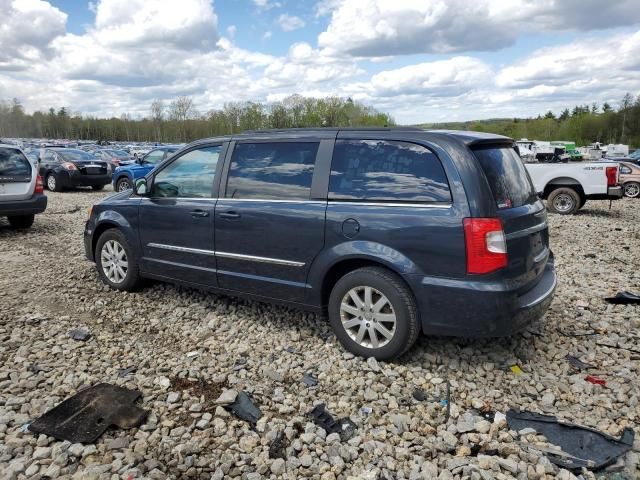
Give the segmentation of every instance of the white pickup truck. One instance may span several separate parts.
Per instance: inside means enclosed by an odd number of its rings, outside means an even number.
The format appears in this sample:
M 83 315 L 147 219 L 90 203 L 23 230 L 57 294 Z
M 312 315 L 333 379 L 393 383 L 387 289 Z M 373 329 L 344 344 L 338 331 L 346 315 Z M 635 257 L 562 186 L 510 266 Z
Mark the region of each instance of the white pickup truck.
M 616 162 L 596 161 L 594 162 L 545 163 L 525 163 L 526 167 L 537 191 L 541 197 L 547 201 L 547 209 L 551 212 L 562 214 L 573 214 L 583 207 L 587 200 L 620 199 L 623 194 L 622 188 L 618 183 L 619 164 Z

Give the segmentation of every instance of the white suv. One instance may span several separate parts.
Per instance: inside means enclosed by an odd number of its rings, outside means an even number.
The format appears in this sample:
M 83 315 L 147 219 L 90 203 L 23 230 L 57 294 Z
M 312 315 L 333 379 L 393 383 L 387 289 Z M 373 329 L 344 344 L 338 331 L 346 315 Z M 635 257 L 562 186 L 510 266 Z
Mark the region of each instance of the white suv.
M 44 211 L 47 205 L 47 198 L 44 194 L 43 182 L 38 173 L 37 161 L 30 161 L 20 148 L 14 145 L 0 144 L 0 216 L 6 216 L 11 226 L 15 228 L 28 228 L 33 224 L 35 215 Z

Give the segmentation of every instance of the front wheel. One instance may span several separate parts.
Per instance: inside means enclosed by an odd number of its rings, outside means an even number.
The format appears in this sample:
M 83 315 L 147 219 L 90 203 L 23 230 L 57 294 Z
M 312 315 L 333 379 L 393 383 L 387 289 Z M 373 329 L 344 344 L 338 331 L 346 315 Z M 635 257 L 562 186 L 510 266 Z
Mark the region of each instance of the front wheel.
M 349 272 L 335 284 L 330 295 L 328 311 L 331 325 L 338 339 L 347 350 L 362 357 L 374 357 L 379 360 L 388 360 L 398 357 L 411 348 L 419 334 L 419 329 L 416 305 L 410 290 L 399 277 L 386 269 L 375 267 L 366 267 Z
M 116 229 L 109 229 L 104 232 L 98 240 L 95 253 L 95 259 L 99 275 L 104 283 L 117 290 L 133 291 L 140 285 L 140 280 L 137 260 L 130 247 L 124 234 L 120 231 Z
M 632 198 L 636 198 L 640 197 L 640 183 L 634 182 L 629 182 L 624 184 L 624 195 L 627 197 Z
M 19 229 L 25 229 L 31 227 L 34 222 L 35 217 L 34 214 L 29 215 L 12 216 L 8 217 L 8 221 L 12 228 Z
M 58 192 L 62 189 L 61 188 L 55 174 L 51 173 L 46 177 L 46 184 L 48 189 L 53 192 Z
M 580 207 L 580 196 L 574 189 L 563 187 L 555 189 L 551 192 L 547 200 L 547 209 L 551 212 L 566 215 L 575 214 Z
M 133 189 L 132 188 L 132 184 L 127 177 L 123 177 L 117 181 L 116 188 L 117 192 L 122 192 Z

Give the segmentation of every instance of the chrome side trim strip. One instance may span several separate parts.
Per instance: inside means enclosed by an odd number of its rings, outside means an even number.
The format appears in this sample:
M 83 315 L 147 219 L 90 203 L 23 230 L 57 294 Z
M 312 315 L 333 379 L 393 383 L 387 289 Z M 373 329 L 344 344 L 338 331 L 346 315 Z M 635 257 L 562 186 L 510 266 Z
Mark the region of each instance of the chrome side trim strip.
M 155 243 L 148 243 L 147 247 L 176 251 L 180 252 L 191 253 L 215 256 L 216 252 L 211 250 L 199 249 L 178 246 L 161 244 Z
M 437 204 L 421 203 L 399 202 L 388 203 L 382 202 L 372 202 L 350 201 L 338 201 L 334 200 L 327 203 L 330 205 L 339 205 L 362 206 L 392 207 L 412 207 L 423 208 L 448 209 L 452 207 L 452 204 Z
M 253 261 L 257 262 L 274 264 L 297 267 L 302 267 L 306 264 L 304 262 L 300 262 L 288 260 L 265 257 L 256 256 L 239 254 L 224 252 L 216 252 L 216 256 L 224 258 L 227 258 L 239 260 Z
M 307 200 L 293 199 L 289 200 L 283 199 L 269 199 L 247 198 L 224 198 L 220 197 L 218 201 L 225 202 L 254 202 L 277 203 L 283 203 L 306 204 L 326 204 L 326 200 Z
M 265 257 L 239 254 L 226 252 L 218 252 L 210 250 L 190 248 L 156 243 L 148 243 L 146 247 L 156 248 L 187 253 L 200 254 L 232 259 L 250 261 L 296 267 L 303 267 L 306 263 L 295 261 Z

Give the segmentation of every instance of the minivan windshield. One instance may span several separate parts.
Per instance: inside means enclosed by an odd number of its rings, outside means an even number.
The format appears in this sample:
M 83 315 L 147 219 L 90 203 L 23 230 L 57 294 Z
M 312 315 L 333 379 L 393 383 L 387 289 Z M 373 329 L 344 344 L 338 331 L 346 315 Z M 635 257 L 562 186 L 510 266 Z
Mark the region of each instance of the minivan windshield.
M 536 201 L 537 196 L 531 180 L 525 166 L 514 148 L 503 146 L 499 147 L 493 146 L 474 148 L 474 153 L 484 172 L 494 197 L 496 204 L 499 209 L 515 208 Z

